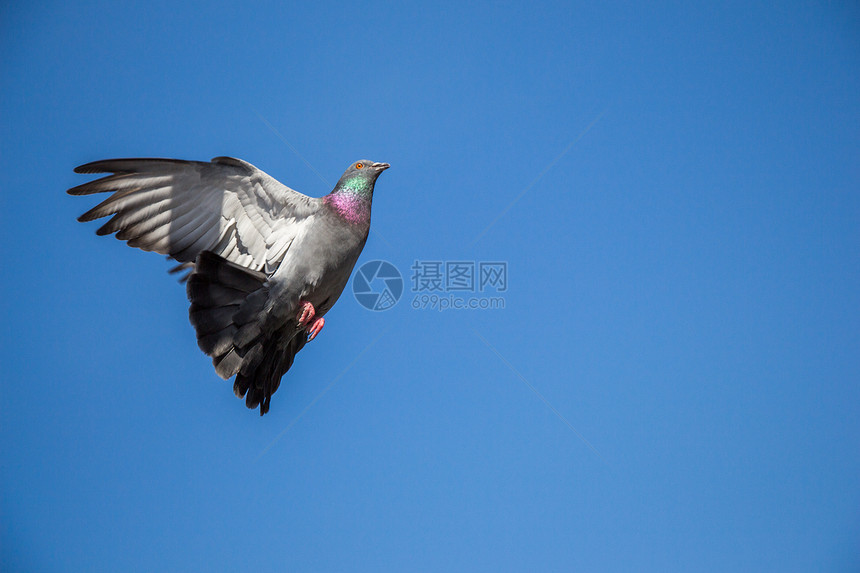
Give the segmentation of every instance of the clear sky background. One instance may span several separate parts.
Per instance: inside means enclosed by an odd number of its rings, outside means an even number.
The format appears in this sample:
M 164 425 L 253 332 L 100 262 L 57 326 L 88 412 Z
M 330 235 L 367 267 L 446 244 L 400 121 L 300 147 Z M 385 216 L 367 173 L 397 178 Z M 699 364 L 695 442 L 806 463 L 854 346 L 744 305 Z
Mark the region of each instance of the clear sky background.
M 0 7 L 0 154 L 2 218 L 2 571 L 856 571 L 860 565 L 860 9 L 855 2 L 605 3 L 330 3 L 10 2 Z M 305 194 L 325 195 L 350 162 L 363 158 L 392 163 L 376 185 L 372 233 L 360 261 L 388 260 L 403 272 L 408 290 L 394 309 L 371 313 L 345 291 L 320 337 L 301 352 L 264 418 L 244 407 L 196 346 L 184 292 L 163 258 L 93 234 L 98 225 L 75 222 L 97 199 L 70 197 L 64 191 L 89 179 L 71 172 L 76 165 L 109 157 L 158 156 L 205 160 L 218 155 L 237 155 Z M 414 310 L 408 269 L 415 260 L 508 262 L 509 285 L 503 310 Z

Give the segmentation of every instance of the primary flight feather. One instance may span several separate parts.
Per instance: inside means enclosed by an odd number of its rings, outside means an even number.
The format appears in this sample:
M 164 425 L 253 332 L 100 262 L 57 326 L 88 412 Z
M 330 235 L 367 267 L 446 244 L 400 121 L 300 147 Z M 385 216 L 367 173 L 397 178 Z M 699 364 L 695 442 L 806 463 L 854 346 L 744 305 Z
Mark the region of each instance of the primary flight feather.
M 131 246 L 169 256 L 191 271 L 187 278 L 187 294 L 191 303 L 189 315 L 201 349 L 212 358 L 216 371 L 225 380 L 235 375 L 234 391 L 251 408 L 259 407 L 261 416 L 268 411 L 272 394 L 304 345 L 318 334 L 325 322 L 323 316 L 337 301 L 365 244 L 369 232 L 372 197 L 376 179 L 390 165 L 362 160 L 349 166 L 331 193 L 321 198 L 312 198 L 289 188 L 247 162 L 235 158 L 217 157 L 209 163 L 168 159 L 112 159 L 85 164 L 75 169 L 77 173 L 111 173 L 103 177 L 68 190 L 72 196 L 108 192 L 112 195 L 79 217 L 82 222 L 112 216 L 97 231 L 98 235 L 114 234 Z

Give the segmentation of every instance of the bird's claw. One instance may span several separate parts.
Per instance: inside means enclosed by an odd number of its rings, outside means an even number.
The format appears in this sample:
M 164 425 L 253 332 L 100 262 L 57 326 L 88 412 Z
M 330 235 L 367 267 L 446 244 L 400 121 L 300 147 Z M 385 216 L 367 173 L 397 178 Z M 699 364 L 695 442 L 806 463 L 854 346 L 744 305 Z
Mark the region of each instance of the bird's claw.
M 308 325 L 314 317 L 316 313 L 314 306 L 310 302 L 306 301 L 301 301 L 299 307 L 297 317 L 297 321 L 304 326 Z
M 308 335 L 307 342 L 312 341 L 323 328 L 326 320 L 322 317 L 317 317 L 313 322 L 308 328 L 307 331 Z
M 307 343 L 315 338 L 323 328 L 325 321 L 323 317 L 315 317 L 316 311 L 312 303 L 305 301 L 301 301 L 297 315 L 297 321 L 306 328 L 307 334 Z

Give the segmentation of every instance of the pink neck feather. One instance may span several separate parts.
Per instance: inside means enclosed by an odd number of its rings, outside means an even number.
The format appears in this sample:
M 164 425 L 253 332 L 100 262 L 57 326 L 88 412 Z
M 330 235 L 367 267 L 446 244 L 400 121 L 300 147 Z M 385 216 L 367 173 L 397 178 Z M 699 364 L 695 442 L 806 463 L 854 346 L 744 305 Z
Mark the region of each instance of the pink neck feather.
M 349 222 L 355 224 L 365 222 L 369 219 L 370 209 L 367 200 L 357 194 L 349 193 L 334 193 L 324 197 L 323 201 Z

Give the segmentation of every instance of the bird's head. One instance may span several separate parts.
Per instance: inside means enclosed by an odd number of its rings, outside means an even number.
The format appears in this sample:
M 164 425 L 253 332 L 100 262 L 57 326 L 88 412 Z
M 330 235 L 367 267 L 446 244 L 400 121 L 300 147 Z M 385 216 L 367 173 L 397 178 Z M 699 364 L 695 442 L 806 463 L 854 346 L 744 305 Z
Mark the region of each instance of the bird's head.
M 361 160 L 351 164 L 344 173 L 338 182 L 336 189 L 343 188 L 349 188 L 360 193 L 372 193 L 375 182 L 381 172 L 390 167 L 389 163 L 380 163 L 367 160 Z

